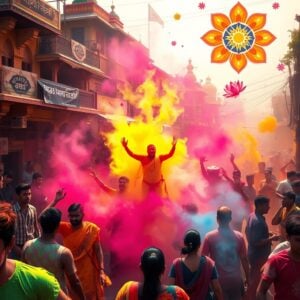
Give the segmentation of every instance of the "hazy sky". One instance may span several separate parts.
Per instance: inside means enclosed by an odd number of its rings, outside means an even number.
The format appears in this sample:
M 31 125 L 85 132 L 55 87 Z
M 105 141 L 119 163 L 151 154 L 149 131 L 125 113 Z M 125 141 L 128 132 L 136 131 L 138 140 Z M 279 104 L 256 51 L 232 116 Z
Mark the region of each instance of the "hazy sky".
M 248 63 L 247 67 L 239 74 L 230 66 L 229 62 L 218 64 L 211 63 L 210 58 L 213 47 L 207 45 L 200 39 L 208 30 L 213 29 L 210 19 L 212 13 L 222 13 L 228 16 L 230 9 L 239 1 L 229 0 L 152 0 L 148 1 L 138 0 L 114 0 L 115 10 L 124 24 L 124 30 L 148 46 L 148 2 L 160 16 L 164 22 L 164 27 L 154 22 L 150 22 L 150 51 L 155 63 L 172 74 L 185 74 L 188 61 L 190 58 L 194 66 L 194 71 L 199 81 L 210 76 L 222 97 L 224 85 L 230 81 L 237 80 L 242 80 L 247 87 L 243 95 L 248 105 L 255 109 L 269 100 L 270 95 L 277 92 L 286 81 L 287 71 L 278 71 L 277 66 L 280 60 L 286 52 L 289 39 L 289 30 L 300 26 L 295 20 L 295 15 L 300 13 L 300 0 L 294 0 L 246 0 L 240 1 L 246 8 L 249 16 L 254 13 L 260 13 L 267 14 L 267 22 L 263 29 L 268 30 L 276 36 L 276 40 L 270 45 L 264 48 L 267 55 L 267 63 L 259 64 Z M 105 10 L 110 11 L 111 1 L 107 0 L 97 1 Z M 205 8 L 201 10 L 197 5 L 201 2 L 205 3 Z M 181 16 L 180 20 L 175 20 L 174 16 L 177 12 Z M 272 6 L 276 1 L 280 7 L 274 10 Z M 176 46 L 172 46 L 172 41 L 176 41 Z

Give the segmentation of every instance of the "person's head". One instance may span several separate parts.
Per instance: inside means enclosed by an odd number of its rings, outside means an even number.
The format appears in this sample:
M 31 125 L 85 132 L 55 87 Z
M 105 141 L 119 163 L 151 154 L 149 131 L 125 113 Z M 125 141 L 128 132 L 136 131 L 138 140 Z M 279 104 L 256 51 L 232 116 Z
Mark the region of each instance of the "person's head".
M 18 185 L 15 190 L 16 192 L 18 201 L 20 205 L 28 205 L 31 200 L 31 185 L 27 183 L 22 183 Z
M 282 198 L 282 206 L 287 208 L 291 208 L 295 203 L 296 195 L 294 192 L 287 192 L 285 193 L 279 197 Z
M 225 226 L 227 227 L 231 221 L 232 219 L 232 212 L 230 208 L 225 206 L 222 206 L 218 208 L 217 213 L 217 221 L 220 227 Z
M 258 169 L 260 173 L 264 173 L 266 167 L 266 163 L 262 161 L 260 162 L 258 162 Z
M 156 154 L 156 148 L 153 144 L 149 144 L 147 147 L 147 153 L 149 158 L 154 158 Z
M 288 216 L 285 224 L 285 228 L 287 237 L 287 239 L 290 243 L 291 251 L 300 255 L 300 213 L 299 211 L 293 213 Z
M 296 180 L 297 179 L 296 172 L 297 171 L 288 171 L 286 174 L 286 176 L 289 182 L 292 182 Z
M 43 181 L 43 177 L 42 174 L 41 174 L 37 172 L 35 172 L 34 174 L 33 172 L 32 179 L 32 184 L 39 186 L 41 185 Z
M 122 176 L 120 177 L 119 178 L 118 182 L 119 192 L 123 193 L 121 192 L 123 192 L 127 189 L 129 181 L 130 180 L 126 177 L 124 176 Z
M 241 172 L 238 170 L 234 170 L 232 174 L 234 183 L 238 184 L 239 183 L 241 182 Z
M 254 175 L 246 175 L 246 181 L 248 186 L 253 186 L 254 184 Z
M 0 203 L 0 273 L 2 269 L 2 266 L 6 263 L 6 258 L 14 245 L 15 226 L 16 220 L 16 216 L 10 204 L 6 203 Z
M 184 254 L 189 254 L 193 252 L 197 252 L 200 247 L 201 243 L 201 239 L 200 234 L 197 230 L 193 229 L 186 231 L 184 238 L 184 246 L 181 250 L 181 253 Z
M 294 191 L 296 195 L 300 195 L 300 180 L 296 180 L 294 181 L 293 181 L 291 185 L 292 185 L 293 191 Z
M 263 215 L 263 214 L 267 214 L 270 208 L 270 202 L 269 198 L 266 197 L 262 195 L 258 195 L 255 199 L 254 201 L 255 207 L 255 211 Z
M 74 203 L 70 205 L 68 209 L 68 214 L 69 220 L 71 224 L 73 227 L 77 227 L 81 226 L 83 220 L 84 214 L 82 205 L 79 203 Z
M 56 230 L 57 230 L 61 220 L 61 212 L 57 209 L 53 207 L 52 207 L 43 211 L 39 217 L 39 222 L 41 226 L 42 230 L 43 233 L 48 234 L 54 234 Z
M 161 285 L 160 280 L 161 275 L 165 272 L 165 260 L 163 252 L 159 248 L 151 247 L 144 250 L 141 257 L 140 267 L 143 273 L 144 277 L 144 281 L 142 293 L 142 299 L 148 300 L 152 299 L 156 299 L 159 294 Z
M 270 168 L 266 168 L 264 173 L 266 181 L 271 181 L 272 179 L 272 169 Z

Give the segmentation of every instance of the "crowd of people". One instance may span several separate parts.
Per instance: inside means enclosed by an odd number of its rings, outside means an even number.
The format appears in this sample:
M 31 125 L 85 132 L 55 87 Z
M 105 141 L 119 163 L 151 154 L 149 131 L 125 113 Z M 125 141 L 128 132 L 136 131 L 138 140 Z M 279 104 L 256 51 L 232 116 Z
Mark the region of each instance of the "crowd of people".
M 227 174 L 224 169 L 214 166 L 205 166 L 206 157 L 199 158 L 203 177 L 209 184 L 209 196 L 213 198 L 219 192 L 218 185 L 226 184 L 240 197 L 245 213 L 241 221 L 234 218 L 234 208 L 224 204 L 216 207 L 216 216 L 217 228 L 205 234 L 202 243 L 199 228 L 188 229 L 183 237 L 181 253 L 170 266 L 166 266 L 164 253 L 158 244 L 144 250 L 141 256 L 140 266 L 143 276 L 143 281 L 128 281 L 111 298 L 107 298 L 105 288 L 113 284 L 105 269 L 106 264 L 100 240 L 100 228 L 95 224 L 85 219 L 84 208 L 80 203 L 72 203 L 67 210 L 68 222 L 62 221 L 62 212 L 56 208 L 57 204 L 65 198 L 66 193 L 62 188 L 57 191 L 53 200 L 49 201 L 42 188 L 42 174 L 35 172 L 26 172 L 22 183 L 12 187 L 13 177 L 3 169 L 0 175 L 0 299 L 83 299 L 90 300 L 113 299 L 153 299 L 214 299 L 221 300 L 256 299 L 295 300 L 300 299 L 300 174 L 294 171 L 287 171 L 285 180 L 278 182 L 271 169 L 261 162 L 257 173 L 245 176 L 247 184 L 242 181 L 242 173 L 236 165 L 234 156 L 230 155 L 230 161 L 233 167 L 232 177 Z M 177 140 L 173 141 L 170 153 L 156 158 L 154 145 L 148 147 L 148 156 L 140 156 L 131 152 L 128 147 L 127 140 L 123 139 L 122 144 L 128 154 L 141 162 L 144 169 L 144 191 L 161 193 L 164 180 L 161 173 L 160 163 L 174 155 Z M 104 191 L 110 195 L 122 197 L 126 192 L 129 179 L 124 176 L 120 176 L 118 189 L 114 189 L 108 186 L 91 170 L 90 174 Z M 149 159 L 157 167 L 151 176 L 151 168 L 146 168 Z M 168 271 L 168 282 L 163 282 L 162 274 Z

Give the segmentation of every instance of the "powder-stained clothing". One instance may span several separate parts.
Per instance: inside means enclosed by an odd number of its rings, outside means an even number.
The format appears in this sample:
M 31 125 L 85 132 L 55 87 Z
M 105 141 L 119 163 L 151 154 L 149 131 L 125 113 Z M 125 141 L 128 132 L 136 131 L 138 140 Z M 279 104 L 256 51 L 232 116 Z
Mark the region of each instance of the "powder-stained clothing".
M 0 299 L 3 300 L 56 300 L 60 291 L 60 287 L 58 282 L 52 274 L 43 269 L 31 266 L 19 261 L 15 261 L 16 266 L 14 272 L 12 276 L 7 282 L 0 286 Z
M 275 295 L 274 300 L 281 300 L 285 299 L 292 300 L 300 300 L 300 262 L 293 260 L 289 254 L 289 250 L 284 250 L 272 256 L 267 262 L 264 268 L 262 276 L 262 280 L 269 282 L 274 284 L 275 291 Z
M 62 255 L 67 248 L 57 243 L 49 243 L 43 242 L 38 238 L 33 240 L 27 241 L 24 246 L 23 250 L 25 261 L 31 265 L 38 267 L 41 267 L 52 273 L 56 278 L 59 281 L 61 289 L 67 294 L 68 292 L 65 277 L 65 272 L 71 275 L 76 273 L 76 269 L 75 264 L 69 266 L 68 270 L 62 269 L 61 258 Z
M 203 243 L 202 254 L 211 257 L 215 261 L 217 270 L 218 270 L 220 283 L 223 285 L 234 283 L 241 282 L 242 275 L 241 270 L 241 258 L 247 255 L 246 251 L 246 247 L 244 239 L 241 233 L 233 230 L 229 228 L 220 228 L 210 232 L 206 235 Z
M 210 258 L 205 256 L 201 256 L 199 262 L 199 266 L 197 270 L 193 272 L 186 266 L 182 259 L 183 258 L 178 258 L 173 261 L 169 274 L 169 278 L 175 278 L 175 284 L 181 287 L 189 296 L 191 300 L 196 300 L 201 299 L 206 300 L 211 299 L 210 290 L 210 285 L 211 281 L 218 278 L 218 274 L 216 269 L 215 264 Z
M 13 207 L 13 209 L 17 216 L 16 223 L 16 245 L 22 247 L 25 243 L 27 241 L 35 238 L 39 236 L 40 234 L 38 227 L 37 213 L 35 207 L 32 205 L 28 204 L 27 208 L 21 210 L 20 204 L 16 203 L 15 203 Z
M 261 215 L 255 212 L 250 214 L 248 219 L 245 231 L 248 243 L 248 257 L 250 265 L 254 264 L 258 261 L 264 263 L 267 259 L 271 251 L 271 242 L 264 245 L 257 246 L 257 243 L 261 241 L 269 238 L 269 230 L 265 218 Z
M 78 276 L 81 282 L 86 299 L 93 300 L 104 300 L 104 292 L 103 287 L 100 283 L 100 268 L 94 248 L 95 243 L 99 243 L 99 238 L 100 228 L 96 225 L 90 222 L 85 221 L 80 228 L 74 230 L 69 222 L 61 222 L 59 228 L 58 233 L 62 235 L 64 247 L 65 246 L 70 249 L 73 255 L 77 271 Z
M 140 299 L 139 296 L 139 292 L 141 292 L 141 286 L 139 282 L 129 281 L 122 286 L 117 295 L 115 299 L 116 300 L 136 300 Z M 162 290 L 157 299 L 158 300 L 188 300 L 190 299 L 186 293 L 185 294 L 184 290 L 177 286 L 171 285 L 167 286 L 164 286 Z

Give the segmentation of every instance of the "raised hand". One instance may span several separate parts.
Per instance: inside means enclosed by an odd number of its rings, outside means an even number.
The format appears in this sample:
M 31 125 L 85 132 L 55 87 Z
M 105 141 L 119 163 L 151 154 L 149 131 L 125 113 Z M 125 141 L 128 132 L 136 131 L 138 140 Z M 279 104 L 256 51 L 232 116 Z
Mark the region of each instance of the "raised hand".
M 121 141 L 121 142 L 123 146 L 123 147 L 127 147 L 128 143 L 128 142 L 127 138 L 126 140 L 124 136 Z
M 57 190 L 54 201 L 57 203 L 63 199 L 65 198 L 66 194 L 66 193 L 62 187 L 61 189 Z
M 201 163 L 203 163 L 207 161 L 206 157 L 205 156 L 201 156 L 199 159 Z
M 230 157 L 230 161 L 233 162 L 235 158 L 234 154 L 231 153 Z
M 173 135 L 172 146 L 176 146 L 177 142 L 177 138 L 174 136 Z

